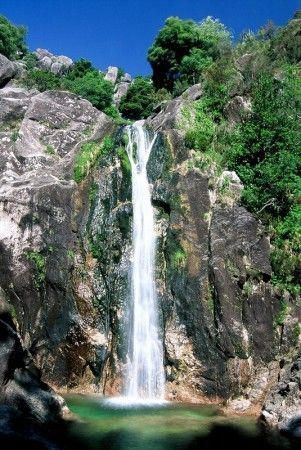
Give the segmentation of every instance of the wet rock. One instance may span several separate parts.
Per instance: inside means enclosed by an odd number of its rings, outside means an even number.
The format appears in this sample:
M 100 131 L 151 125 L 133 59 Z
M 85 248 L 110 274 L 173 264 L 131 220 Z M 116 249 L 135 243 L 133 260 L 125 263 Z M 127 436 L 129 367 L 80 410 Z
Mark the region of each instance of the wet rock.
M 0 404 L 18 409 L 19 413 L 23 413 L 26 416 L 33 418 L 40 423 L 50 423 L 61 421 L 63 412 L 63 408 L 67 409 L 62 398 L 56 395 L 52 389 L 40 380 L 41 374 L 35 366 L 28 352 L 24 350 L 9 312 L 10 308 L 5 302 L 3 292 L 1 290 L 0 307 L 0 351 L 1 359 L 0 382 Z
M 279 377 L 278 381 L 270 390 L 267 396 L 263 407 L 262 414 L 263 419 L 270 425 L 276 426 L 286 434 L 295 437 L 301 438 L 301 424 L 300 420 L 301 404 L 301 355 L 299 354 L 292 361 L 287 363 L 279 372 Z

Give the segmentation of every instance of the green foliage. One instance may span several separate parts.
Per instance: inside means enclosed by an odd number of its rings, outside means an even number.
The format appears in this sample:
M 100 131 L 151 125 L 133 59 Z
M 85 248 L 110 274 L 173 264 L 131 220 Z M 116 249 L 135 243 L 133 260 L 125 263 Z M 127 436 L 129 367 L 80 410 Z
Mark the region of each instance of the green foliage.
M 8 19 L 1 15 L 0 16 L 0 53 L 10 59 L 17 59 L 22 57 L 27 52 L 27 48 L 25 43 L 26 27 L 13 25 Z
M 55 150 L 53 146 L 49 144 L 46 146 L 46 148 L 45 152 L 50 155 L 55 155 Z
M 42 92 L 49 90 L 53 90 L 61 88 L 61 81 L 59 76 L 50 72 L 50 71 L 32 69 L 27 72 L 26 77 L 22 78 L 22 83 L 29 89 L 36 89 Z
M 252 94 L 252 113 L 233 135 L 232 145 L 225 155 L 229 168 L 235 170 L 245 185 L 242 200 L 248 209 L 256 213 L 273 229 L 272 242 L 274 249 L 272 253 L 272 263 L 274 272 L 273 281 L 280 287 L 298 295 L 300 291 L 300 275 L 301 271 L 300 254 L 300 223 L 301 217 L 299 201 L 301 193 L 301 183 L 300 170 L 301 156 L 300 152 L 301 130 L 299 117 L 301 111 L 300 74 L 299 69 L 293 66 L 281 67 L 282 73 L 281 80 L 268 73 L 261 74 L 254 84 Z
M 264 208 L 265 213 L 284 215 L 288 213 L 295 200 L 297 194 L 300 189 L 301 178 L 298 174 L 300 169 L 300 149 L 301 129 L 298 117 L 300 113 L 300 77 L 296 69 L 290 68 L 284 72 L 284 78 L 281 82 L 268 74 L 261 74 L 253 89 L 253 108 L 252 115 L 242 126 L 237 140 L 228 154 L 228 166 L 237 171 L 245 186 L 243 200 L 250 210 L 256 212 Z
M 78 60 L 69 68 L 67 73 L 62 75 L 53 74 L 49 71 L 37 69 L 35 57 L 33 54 L 28 54 L 24 59 L 28 70 L 25 77 L 20 82 L 30 89 L 35 88 L 42 92 L 48 90 L 62 89 L 70 91 L 86 99 L 91 102 L 93 106 L 103 111 L 105 110 L 107 114 L 115 119 L 120 119 L 120 115 L 116 109 L 112 104 L 113 90 L 113 86 L 111 82 L 104 79 L 104 75 L 92 66 L 90 61 L 83 59 Z
M 209 17 L 200 23 L 189 20 L 182 20 L 177 17 L 171 17 L 166 20 L 164 27 L 160 31 L 148 52 L 148 58 L 153 70 L 153 80 L 156 87 L 165 87 L 172 91 L 175 82 L 179 79 L 190 83 L 194 83 L 198 81 L 204 69 L 209 66 L 211 62 L 215 60 L 223 53 L 230 48 L 231 38 L 230 34 L 224 26 L 219 21 Z
M 63 80 L 62 87 L 75 93 L 90 101 L 92 105 L 101 110 L 103 110 L 111 105 L 113 92 L 113 87 L 112 83 L 104 79 L 103 74 L 93 70 L 89 70 L 81 77 L 75 78 L 73 79 L 67 78 Z
M 107 136 L 104 139 L 102 143 L 100 144 L 93 142 L 84 143 L 76 156 L 74 166 L 74 174 L 73 179 L 78 183 L 82 181 L 90 172 L 95 165 L 97 161 L 101 156 L 105 156 L 109 154 L 113 149 L 113 142 L 111 138 Z
M 300 62 L 301 58 L 301 18 L 297 13 L 292 20 L 290 20 L 286 26 L 277 30 L 272 37 L 271 41 L 270 52 L 270 60 L 280 60 L 287 63 L 292 64 L 296 64 Z
M 30 52 L 28 52 L 21 61 L 24 62 L 27 70 L 31 70 L 35 68 L 37 64 L 38 59 L 36 55 L 34 53 Z
M 283 326 L 284 323 L 289 309 L 288 305 L 283 299 L 281 302 L 280 309 L 276 316 L 274 320 L 275 325 L 279 326 Z
M 274 230 L 273 248 L 272 255 L 272 266 L 274 270 L 274 283 L 283 288 L 283 289 L 287 289 L 296 295 L 301 293 L 300 279 L 301 269 L 301 205 L 297 204 L 292 209 L 284 219 L 285 220 L 279 220 Z
M 99 191 L 99 187 L 97 183 L 94 181 L 93 181 L 90 187 L 89 192 L 89 202 L 91 206 L 94 202 L 96 198 Z
M 46 257 L 39 252 L 35 251 L 27 251 L 26 254 L 27 259 L 33 263 L 34 265 L 35 272 L 34 277 L 34 284 L 37 289 L 41 287 L 45 280 L 46 276 Z
M 71 67 L 69 68 L 67 73 L 66 76 L 67 79 L 73 81 L 84 76 L 88 73 L 92 71 L 93 72 L 97 72 L 97 71 L 94 67 L 93 69 L 92 63 L 88 60 L 81 58 L 80 59 L 73 63 Z
M 183 108 L 182 113 L 184 120 L 190 125 L 185 135 L 185 143 L 188 148 L 192 148 L 196 150 L 202 151 L 206 151 L 210 145 L 212 141 L 214 136 L 215 128 L 214 123 L 209 114 L 205 111 L 203 102 L 204 101 L 200 100 L 193 103 L 192 110 Z
M 137 77 L 130 86 L 127 93 L 121 100 L 119 109 L 122 114 L 127 118 L 135 120 L 146 118 L 151 114 L 156 101 L 155 96 L 155 91 L 151 81 L 143 77 Z
M 15 143 L 19 138 L 20 136 L 18 130 L 14 130 L 11 135 L 11 141 Z

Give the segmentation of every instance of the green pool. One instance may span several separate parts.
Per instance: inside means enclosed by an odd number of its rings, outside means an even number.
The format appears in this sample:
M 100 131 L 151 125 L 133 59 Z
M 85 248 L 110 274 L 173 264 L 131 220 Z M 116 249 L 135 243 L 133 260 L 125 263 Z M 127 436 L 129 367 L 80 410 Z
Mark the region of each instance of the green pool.
M 163 406 L 126 408 L 109 405 L 98 396 L 85 396 L 78 395 L 65 397 L 70 410 L 80 418 L 81 422 L 73 425 L 72 433 L 84 442 L 86 447 L 91 449 L 150 450 L 171 450 L 191 448 L 199 448 L 199 440 L 208 439 L 214 430 L 219 430 L 222 437 L 224 430 L 231 430 L 230 440 L 236 432 L 248 437 L 252 440 L 258 436 L 258 429 L 255 420 L 251 418 L 226 417 L 215 407 L 186 404 L 173 404 L 169 403 Z

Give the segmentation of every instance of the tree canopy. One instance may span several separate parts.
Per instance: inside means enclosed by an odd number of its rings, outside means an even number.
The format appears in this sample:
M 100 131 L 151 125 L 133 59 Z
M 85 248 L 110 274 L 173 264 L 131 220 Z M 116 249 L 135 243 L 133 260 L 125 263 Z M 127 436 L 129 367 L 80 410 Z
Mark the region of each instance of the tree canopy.
M 171 17 L 166 20 L 164 27 L 159 32 L 153 44 L 148 51 L 148 58 L 153 70 L 153 80 L 156 87 L 165 87 L 171 90 L 178 79 L 192 83 L 196 83 L 199 79 L 203 71 L 210 63 L 218 58 L 225 50 L 231 46 L 231 35 L 224 25 L 216 19 L 208 17 L 199 24 L 191 20 L 183 20 L 177 17 Z
M 0 16 L 0 53 L 10 59 L 16 59 L 22 57 L 27 51 L 25 40 L 26 32 L 26 28 L 22 26 L 17 26 L 11 23 L 8 19 L 1 15 Z

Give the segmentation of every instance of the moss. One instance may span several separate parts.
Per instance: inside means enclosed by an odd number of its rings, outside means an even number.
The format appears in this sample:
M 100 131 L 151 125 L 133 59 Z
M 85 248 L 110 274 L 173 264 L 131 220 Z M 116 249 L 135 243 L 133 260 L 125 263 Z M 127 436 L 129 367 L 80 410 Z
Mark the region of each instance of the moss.
M 55 150 L 53 146 L 49 144 L 46 146 L 46 148 L 45 152 L 50 155 L 55 155 Z
M 243 286 L 243 287 L 242 291 L 244 295 L 248 297 L 252 294 L 253 290 L 253 287 L 251 282 L 250 281 L 246 281 Z
M 67 258 L 72 261 L 74 260 L 75 256 L 75 254 L 73 250 L 69 249 L 68 248 L 67 254 Z
M 286 317 L 288 313 L 289 307 L 286 301 L 282 300 L 280 305 L 280 309 L 276 316 L 275 315 L 274 324 L 278 326 L 282 326 L 284 324 L 285 320 Z
M 45 280 L 46 276 L 46 256 L 42 255 L 40 252 L 34 251 L 29 251 L 25 253 L 27 259 L 33 263 L 34 265 L 34 284 L 37 289 L 41 287 Z
M 82 145 L 80 150 L 75 159 L 73 179 L 78 183 L 82 181 L 90 172 L 100 157 L 108 155 L 113 149 L 113 142 L 111 137 L 107 136 L 103 140 L 101 144 L 94 142 L 87 142 Z
M 89 198 L 89 202 L 91 206 L 95 201 L 96 200 L 99 189 L 99 188 L 98 184 L 94 181 L 93 181 L 90 187 L 88 196 Z
M 15 129 L 12 133 L 11 137 L 11 141 L 14 142 L 16 142 L 20 137 L 19 132 L 16 130 Z
M 298 339 L 301 334 L 301 325 L 300 323 L 296 323 L 293 327 L 292 330 L 292 334 L 295 339 Z
M 11 131 L 18 131 L 21 125 L 21 120 L 9 119 L 8 119 L 4 121 L 6 122 L 0 124 L 0 132 Z
M 131 230 L 130 223 L 130 218 L 128 213 L 126 212 L 122 212 L 118 217 L 118 226 L 120 230 L 122 237 L 123 241 L 124 240 L 129 236 Z
M 120 161 L 122 172 L 125 178 L 127 178 L 127 179 L 131 177 L 131 166 L 129 158 L 125 148 L 121 146 L 117 150 L 117 154 Z

